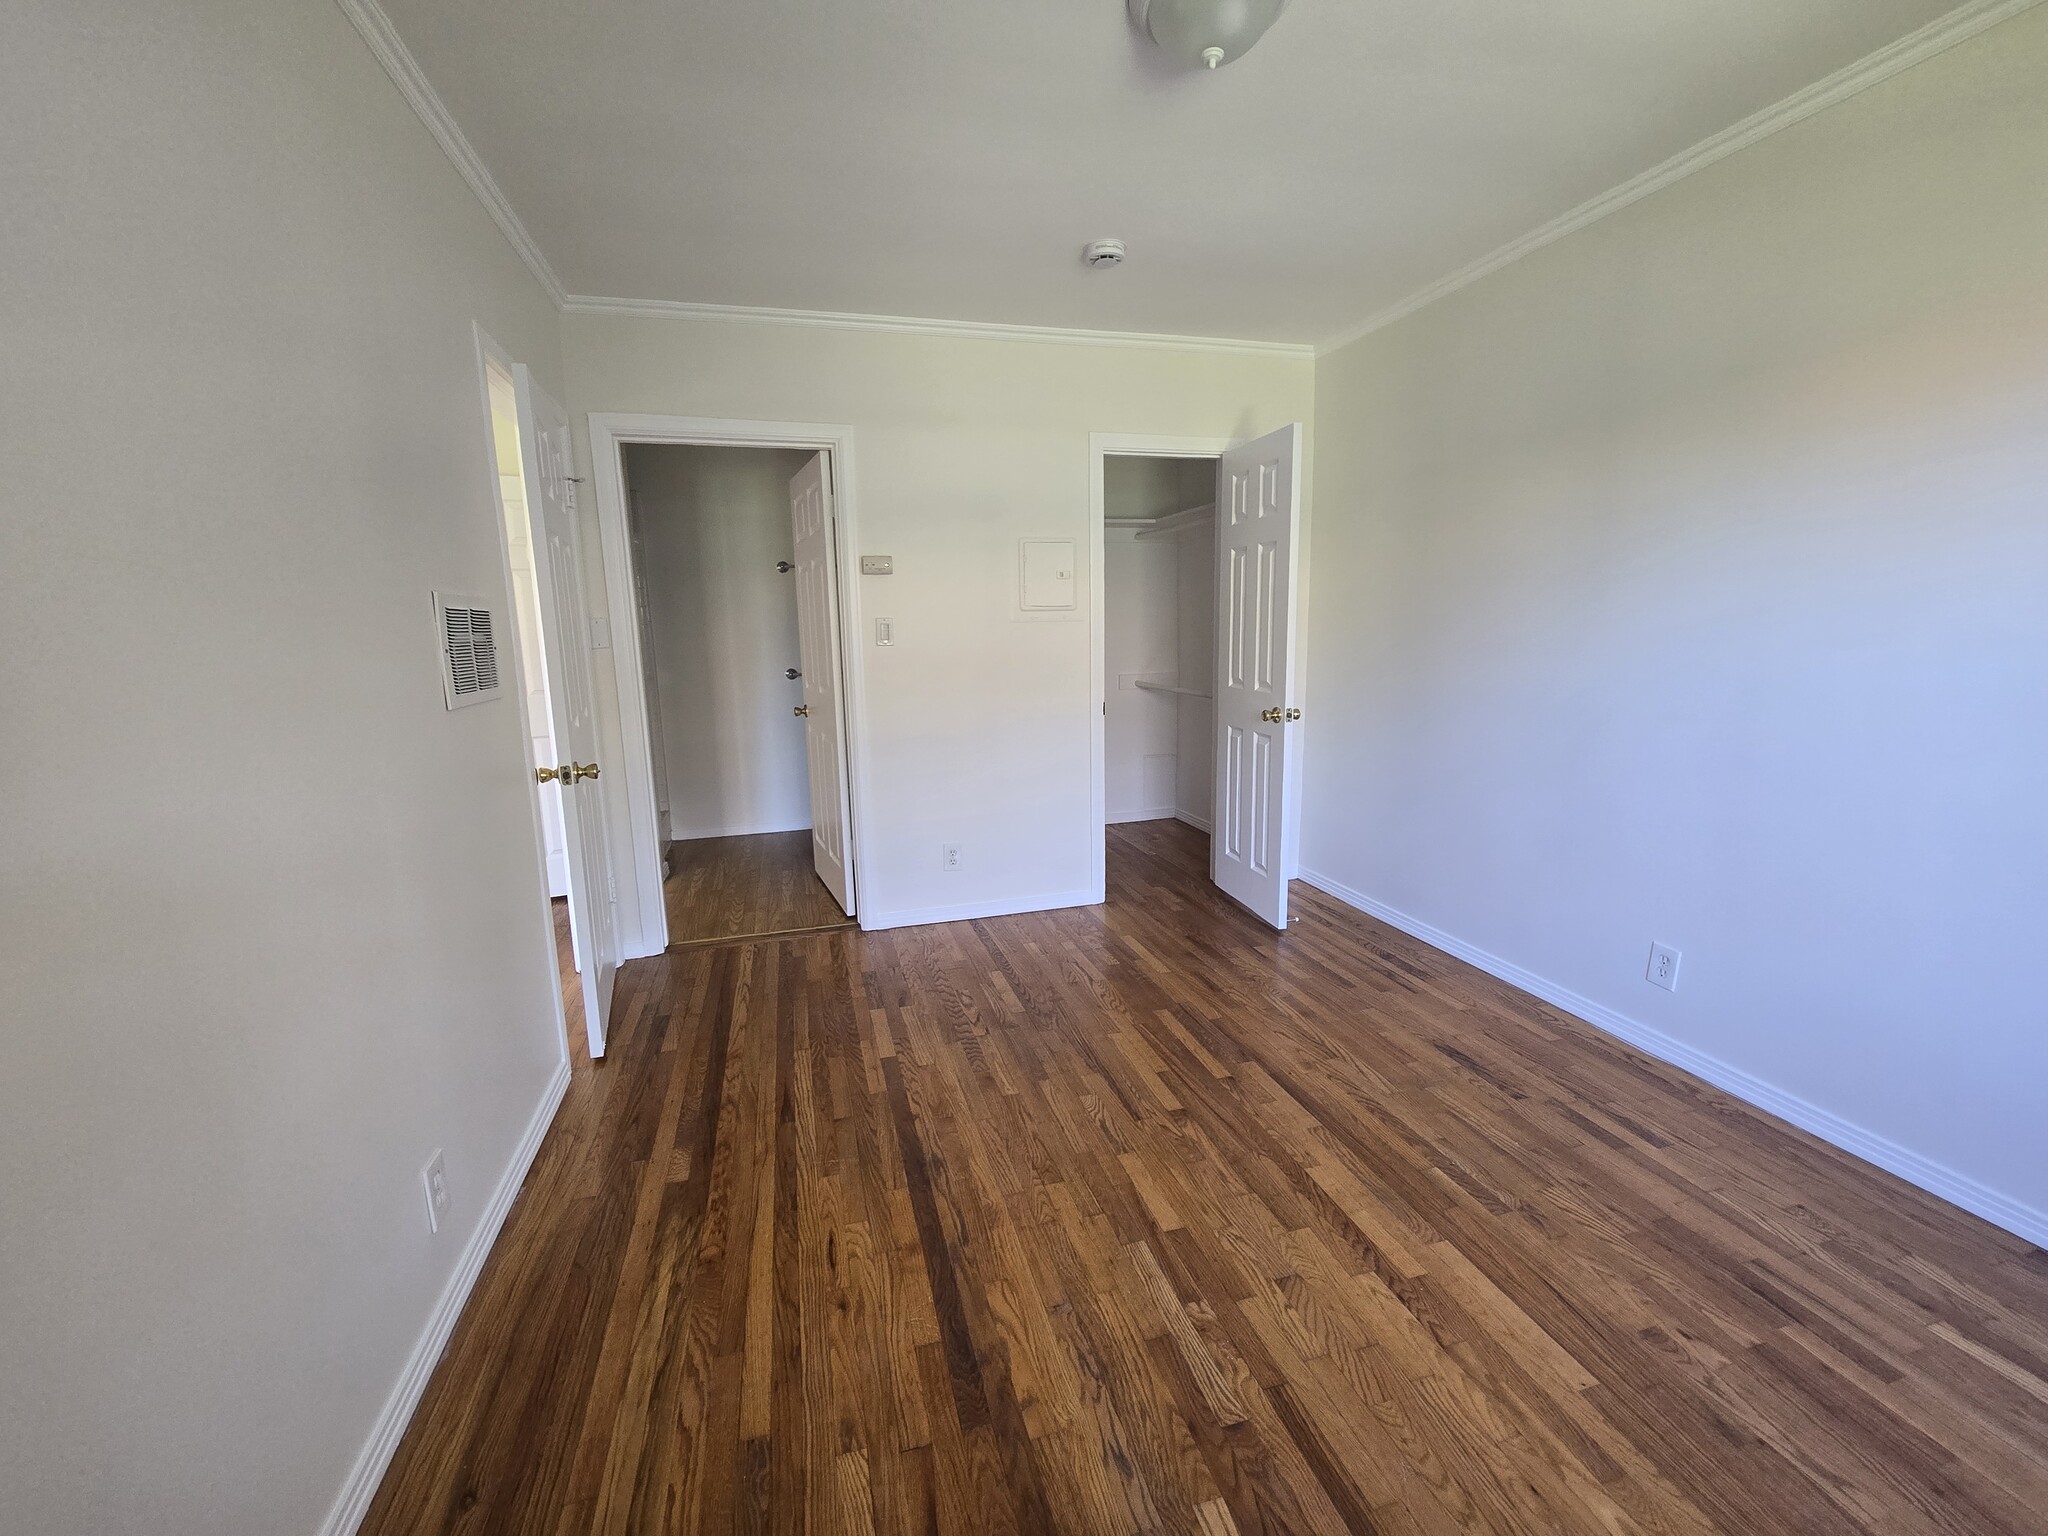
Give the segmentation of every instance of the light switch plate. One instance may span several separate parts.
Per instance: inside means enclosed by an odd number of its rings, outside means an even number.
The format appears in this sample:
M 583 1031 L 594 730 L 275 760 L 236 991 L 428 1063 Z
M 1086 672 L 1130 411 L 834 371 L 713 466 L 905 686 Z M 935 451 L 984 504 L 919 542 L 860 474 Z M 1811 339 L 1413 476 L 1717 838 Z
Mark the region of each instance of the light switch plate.
M 860 570 L 862 575 L 893 575 L 893 555 L 863 555 L 860 560 Z

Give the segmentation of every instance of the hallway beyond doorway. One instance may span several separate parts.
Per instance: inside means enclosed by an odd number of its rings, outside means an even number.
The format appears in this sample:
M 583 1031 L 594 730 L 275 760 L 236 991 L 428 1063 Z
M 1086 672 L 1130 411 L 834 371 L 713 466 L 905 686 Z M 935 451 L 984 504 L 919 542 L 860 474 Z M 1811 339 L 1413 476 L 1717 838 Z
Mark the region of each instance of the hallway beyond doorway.
M 812 932 L 854 926 L 815 872 L 812 831 L 805 828 L 792 831 L 680 841 L 669 844 L 669 872 L 663 887 L 671 951 L 757 936 Z

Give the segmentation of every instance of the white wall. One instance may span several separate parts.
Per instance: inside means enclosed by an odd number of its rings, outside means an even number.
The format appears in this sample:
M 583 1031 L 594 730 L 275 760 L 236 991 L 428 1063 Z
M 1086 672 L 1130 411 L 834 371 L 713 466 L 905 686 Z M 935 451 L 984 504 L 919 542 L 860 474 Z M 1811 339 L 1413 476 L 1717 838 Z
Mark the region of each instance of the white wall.
M 37 1536 L 310 1532 L 319 1529 L 561 1062 L 523 730 L 515 697 L 450 713 L 443 705 L 430 590 L 505 592 L 472 319 L 559 390 L 558 332 L 552 307 L 330 0 L 73 1 L 10 8 L 0 55 L 0 460 L 0 699 L 16 774 L 0 827 L 0 1527 Z M 454 1206 L 439 1236 L 428 1235 L 419 1170 L 442 1147 Z
M 1178 671 L 1184 681 L 1206 680 L 1212 690 L 1218 666 L 1215 633 L 1217 599 L 1215 527 L 1211 524 L 1190 531 L 1172 541 L 1176 559 Z M 1212 822 L 1216 752 L 1214 700 L 1184 696 L 1177 700 L 1175 813 L 1205 829 Z M 1212 461 L 1207 467 L 1212 497 L 1216 469 Z
M 580 438 L 586 412 L 609 411 L 847 424 L 855 430 L 854 488 L 862 553 L 894 554 L 896 575 L 852 578 L 860 644 L 849 659 L 867 706 L 860 769 L 869 811 L 860 827 L 870 922 L 1087 900 L 1100 843 L 1091 802 L 1091 660 L 1084 563 L 1077 610 L 1051 617 L 1020 612 L 1017 599 L 1017 541 L 1030 537 L 1072 538 L 1087 560 L 1091 432 L 1247 437 L 1311 414 L 1313 364 L 1303 356 L 892 333 L 693 317 L 651 318 L 571 313 L 563 321 L 570 404 Z M 612 679 L 598 684 L 609 751 L 619 751 Z M 872 618 L 895 619 L 895 646 L 872 645 Z M 962 869 L 941 871 L 941 844 L 962 844 Z M 619 836 L 626 826 L 621 788 L 607 775 Z
M 1213 702 L 1189 695 L 1168 695 L 1136 687 L 1140 675 L 1190 688 L 1214 685 L 1214 525 L 1203 522 L 1169 537 L 1138 538 L 1136 529 L 1111 527 L 1105 530 L 1105 765 L 1107 821 L 1113 822 L 1185 816 L 1207 826 L 1213 778 Z M 1214 502 L 1216 460 L 1110 454 L 1104 458 L 1104 519 L 1156 519 Z
M 1881 1139 L 1862 1148 L 1963 1196 L 2048 1241 L 2048 1014 L 2038 974 L 2048 907 L 2048 287 L 2048 8 L 2026 13 L 1515 264 L 1324 360 L 1318 369 L 1317 525 L 1304 867 L 1696 1051 Z M 1675 996 L 1643 979 L 1653 938 L 1685 952 Z
M 794 550 L 788 484 L 813 455 L 807 451 L 631 444 L 624 452 L 629 499 L 641 548 L 639 574 L 647 609 L 668 789 L 670 836 L 676 840 L 803 829 L 811 825 L 804 722 L 792 712 L 802 700 L 802 682 L 785 679 L 785 669 L 799 664 L 795 577 L 775 570 Z
M 1105 529 L 1104 569 L 1105 691 L 1105 799 L 1107 820 L 1112 823 L 1169 817 L 1175 811 L 1178 701 L 1174 695 L 1138 688 L 1138 679 L 1173 683 L 1178 671 L 1177 624 L 1178 588 L 1174 540 L 1138 540 L 1134 528 Z

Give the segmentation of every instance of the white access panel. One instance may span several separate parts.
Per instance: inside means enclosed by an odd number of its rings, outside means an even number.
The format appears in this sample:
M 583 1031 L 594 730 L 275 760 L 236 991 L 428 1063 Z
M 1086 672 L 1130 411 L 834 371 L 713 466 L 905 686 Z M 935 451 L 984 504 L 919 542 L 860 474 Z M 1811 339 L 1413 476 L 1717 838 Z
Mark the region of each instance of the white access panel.
M 1020 540 L 1020 606 L 1027 611 L 1070 610 L 1076 608 L 1076 542 L 1072 540 L 1048 539 Z

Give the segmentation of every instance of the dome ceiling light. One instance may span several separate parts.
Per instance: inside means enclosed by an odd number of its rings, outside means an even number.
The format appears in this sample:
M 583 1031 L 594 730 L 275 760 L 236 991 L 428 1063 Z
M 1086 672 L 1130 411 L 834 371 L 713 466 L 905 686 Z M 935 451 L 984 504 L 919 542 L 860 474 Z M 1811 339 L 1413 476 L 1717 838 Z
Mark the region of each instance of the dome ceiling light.
M 1287 5 L 1287 0 L 1126 0 L 1132 22 L 1167 54 L 1191 67 L 1202 66 L 1212 70 L 1250 50 Z

